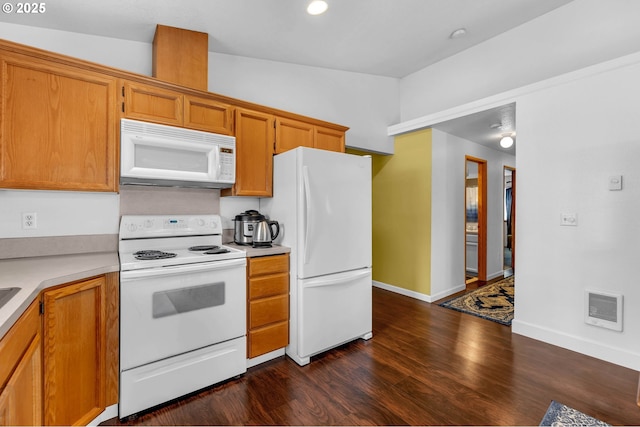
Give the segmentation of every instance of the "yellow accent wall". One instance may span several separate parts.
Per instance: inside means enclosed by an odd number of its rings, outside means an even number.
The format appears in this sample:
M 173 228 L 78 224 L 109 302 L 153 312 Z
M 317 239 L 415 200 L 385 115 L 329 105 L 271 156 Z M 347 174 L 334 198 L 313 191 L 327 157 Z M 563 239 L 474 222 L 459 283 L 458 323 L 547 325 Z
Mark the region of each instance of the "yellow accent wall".
M 431 184 L 432 139 L 431 129 L 427 129 L 396 136 L 394 155 L 384 155 L 372 154 L 372 172 L 373 280 L 430 296 L 431 285 Z

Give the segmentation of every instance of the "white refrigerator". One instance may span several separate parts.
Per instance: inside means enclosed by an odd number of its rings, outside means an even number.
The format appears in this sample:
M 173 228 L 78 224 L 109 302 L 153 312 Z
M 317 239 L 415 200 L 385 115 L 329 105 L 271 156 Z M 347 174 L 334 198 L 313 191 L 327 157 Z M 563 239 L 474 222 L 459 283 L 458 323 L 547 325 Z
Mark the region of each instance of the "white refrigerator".
M 271 219 L 280 222 L 281 232 L 275 243 L 290 247 L 290 334 L 286 354 L 300 365 L 308 365 L 312 356 L 358 338 L 368 339 L 372 338 L 372 282 L 371 177 L 371 158 L 304 147 L 300 147 L 275 156 L 273 171 L 273 198 L 260 199 L 260 211 Z

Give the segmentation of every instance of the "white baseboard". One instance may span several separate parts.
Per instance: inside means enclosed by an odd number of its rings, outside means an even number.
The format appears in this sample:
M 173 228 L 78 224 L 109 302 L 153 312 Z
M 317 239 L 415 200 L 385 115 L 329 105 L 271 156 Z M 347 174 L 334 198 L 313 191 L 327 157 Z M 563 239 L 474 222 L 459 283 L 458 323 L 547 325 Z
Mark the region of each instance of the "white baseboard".
M 260 356 L 249 359 L 247 359 L 247 368 L 250 368 L 265 362 L 281 356 L 285 355 L 285 349 L 281 348 L 262 355 Z
M 437 301 L 448 296 L 456 293 L 466 289 L 466 287 L 464 284 L 447 290 L 434 295 L 429 295 L 409 290 L 374 280 L 372 282 L 373 286 L 406 296 L 423 301 L 430 303 Z
M 505 270 L 500 270 L 500 271 L 490 274 L 487 275 L 487 281 L 500 277 L 504 277 Z
M 514 319 L 512 323 L 512 333 L 521 335 L 586 355 L 634 370 L 640 371 L 640 354 L 627 351 L 627 350 L 607 345 L 580 337 L 560 332 L 548 328 Z

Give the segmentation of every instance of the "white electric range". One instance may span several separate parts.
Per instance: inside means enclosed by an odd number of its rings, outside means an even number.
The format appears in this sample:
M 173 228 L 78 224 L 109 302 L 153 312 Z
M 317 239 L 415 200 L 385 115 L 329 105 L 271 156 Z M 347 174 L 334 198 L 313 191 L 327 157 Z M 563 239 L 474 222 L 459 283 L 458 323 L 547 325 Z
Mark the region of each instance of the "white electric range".
M 123 418 L 246 372 L 246 252 L 222 245 L 222 227 L 219 215 L 124 215 L 121 220 L 119 237 L 120 275 L 120 390 L 119 417 Z

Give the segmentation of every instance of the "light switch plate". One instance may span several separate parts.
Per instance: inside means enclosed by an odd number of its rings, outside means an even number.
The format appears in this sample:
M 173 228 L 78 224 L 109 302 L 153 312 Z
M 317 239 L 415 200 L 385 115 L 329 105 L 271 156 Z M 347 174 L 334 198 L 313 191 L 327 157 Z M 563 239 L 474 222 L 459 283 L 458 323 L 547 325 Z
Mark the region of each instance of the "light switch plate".
M 609 177 L 608 186 L 609 184 L 609 190 L 612 191 L 622 190 L 622 175 L 613 175 Z

